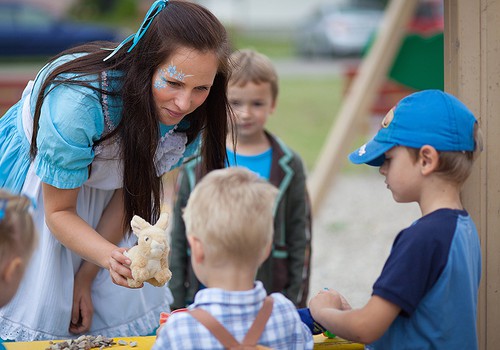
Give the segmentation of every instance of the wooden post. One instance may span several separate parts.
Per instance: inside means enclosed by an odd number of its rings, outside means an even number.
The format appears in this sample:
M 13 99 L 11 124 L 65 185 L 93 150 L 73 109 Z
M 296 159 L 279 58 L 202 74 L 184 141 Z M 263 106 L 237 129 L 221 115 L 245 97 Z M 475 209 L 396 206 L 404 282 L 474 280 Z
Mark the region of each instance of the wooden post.
M 363 61 L 349 91 L 344 100 L 335 123 L 330 131 L 313 171 L 308 180 L 308 186 L 311 198 L 313 215 L 317 212 L 326 194 L 352 147 L 352 141 L 356 134 L 357 126 L 363 117 L 367 116 L 370 107 L 373 103 L 380 86 L 385 79 L 397 53 L 406 30 L 405 29 L 414 11 L 418 0 L 391 0 L 387 6 L 382 24 L 375 40 L 367 56 Z
M 485 143 L 485 149 L 475 165 L 473 172 L 462 193 L 464 204 L 476 223 L 480 235 L 483 258 L 483 271 L 479 298 L 478 321 L 479 349 L 484 350 L 493 350 L 500 349 L 500 278 L 500 187 L 500 158 L 499 154 L 500 144 L 500 2 L 491 0 L 445 0 L 445 90 L 455 95 L 469 107 L 480 121 Z

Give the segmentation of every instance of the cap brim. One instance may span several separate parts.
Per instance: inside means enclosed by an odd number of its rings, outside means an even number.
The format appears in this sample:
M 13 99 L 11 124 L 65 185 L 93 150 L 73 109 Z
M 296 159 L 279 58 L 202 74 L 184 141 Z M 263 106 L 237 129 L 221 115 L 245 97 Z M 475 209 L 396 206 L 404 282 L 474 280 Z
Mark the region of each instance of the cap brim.
M 365 164 L 373 166 L 380 166 L 384 163 L 385 159 L 385 152 L 397 145 L 390 143 L 383 143 L 371 140 L 353 152 L 349 155 L 349 159 L 352 163 L 357 164 Z

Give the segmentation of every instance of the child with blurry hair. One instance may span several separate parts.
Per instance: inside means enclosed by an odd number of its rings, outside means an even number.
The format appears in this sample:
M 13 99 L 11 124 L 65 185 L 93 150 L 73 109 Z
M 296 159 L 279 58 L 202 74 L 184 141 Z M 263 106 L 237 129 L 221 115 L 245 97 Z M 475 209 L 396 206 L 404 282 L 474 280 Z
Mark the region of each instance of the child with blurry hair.
M 481 255 L 479 237 L 474 223 L 461 202 L 460 194 L 462 186 L 470 174 L 475 159 L 482 147 L 481 135 L 476 118 L 464 104 L 452 95 L 438 90 L 426 90 L 409 95 L 402 100 L 383 118 L 382 127 L 373 139 L 351 154 L 349 158 L 353 163 L 377 166 L 395 200 L 402 203 L 417 202 L 423 216 L 398 234 L 380 276 L 374 284 L 372 296 L 364 307 L 351 310 L 349 306 L 344 304 L 340 294 L 332 290 L 322 291 L 310 301 L 310 310 L 315 321 L 343 338 L 367 344 L 366 349 L 374 350 L 409 349 L 479 349 L 476 324 L 478 291 L 481 274 Z
M 11 194 L 4 190 L 0 190 L 0 308 L 8 303 L 16 293 L 36 243 L 36 236 L 32 218 L 28 210 L 30 203 L 28 198 Z M 2 344 L 2 340 L 0 338 L 0 350 L 5 348 Z
M 209 331 L 196 315 L 200 313 L 208 313 L 234 337 L 237 342 L 242 342 L 255 320 L 262 332 L 253 333 L 253 341 L 245 345 L 257 344 L 277 349 L 312 349 L 313 345 L 312 335 L 306 325 L 302 323 L 293 303 L 280 293 L 273 293 L 268 297 L 262 283 L 255 280 L 257 269 L 267 258 L 271 250 L 273 235 L 273 208 L 277 189 L 254 173 L 242 167 L 230 167 L 219 170 L 215 170 L 206 175 L 196 186 L 191 194 L 183 215 L 186 226 L 187 238 L 191 248 L 191 263 L 196 276 L 206 288 L 199 290 L 187 312 L 177 312 L 172 314 L 160 330 L 154 349 L 225 349 L 225 345 Z M 261 311 L 269 313 L 262 320 L 259 316 Z

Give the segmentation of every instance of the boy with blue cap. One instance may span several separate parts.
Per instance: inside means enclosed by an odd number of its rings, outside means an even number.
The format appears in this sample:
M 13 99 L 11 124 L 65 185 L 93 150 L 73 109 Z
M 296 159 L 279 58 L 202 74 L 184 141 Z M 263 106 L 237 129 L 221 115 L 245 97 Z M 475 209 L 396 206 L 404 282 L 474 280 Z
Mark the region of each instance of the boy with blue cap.
M 404 97 L 382 120 L 382 127 L 373 139 L 349 155 L 349 159 L 356 164 L 363 163 L 379 167 L 387 185 L 397 202 L 418 202 L 423 216 L 398 234 L 380 276 L 374 284 L 372 296 L 366 305 L 359 309 L 351 309 L 339 293 L 333 290 L 323 291 L 310 300 L 310 310 L 314 320 L 330 331 L 344 338 L 367 344 L 366 349 L 478 349 L 476 322 L 478 291 L 481 273 L 481 256 L 479 238 L 474 223 L 463 207 L 460 197 L 461 187 L 469 175 L 476 155 L 483 146 L 477 120 L 465 105 L 452 95 L 438 90 L 426 90 Z

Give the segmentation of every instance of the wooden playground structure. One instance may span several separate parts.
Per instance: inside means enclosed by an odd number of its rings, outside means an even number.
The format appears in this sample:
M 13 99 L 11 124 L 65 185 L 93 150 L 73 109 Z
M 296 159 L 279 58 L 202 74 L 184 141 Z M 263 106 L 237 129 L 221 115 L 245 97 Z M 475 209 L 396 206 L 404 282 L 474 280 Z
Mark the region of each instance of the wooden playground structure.
M 473 172 L 462 193 L 464 204 L 476 223 L 480 237 L 483 257 L 483 272 L 479 296 L 478 321 L 479 349 L 484 350 L 500 350 L 500 266 L 500 173 L 500 157 L 496 154 L 500 147 L 500 2 L 492 0 L 444 0 L 445 17 L 444 40 L 444 83 L 445 91 L 452 93 L 464 102 L 473 112 L 480 122 L 485 144 L 485 148 L 475 165 Z M 391 0 L 388 4 L 382 26 L 370 51 L 362 63 L 329 134 L 308 183 L 314 213 L 320 208 L 326 192 L 346 160 L 348 152 L 355 147 L 351 143 L 359 129 L 360 124 L 374 102 L 377 91 L 386 77 L 404 35 L 405 27 L 414 11 L 418 0 Z

